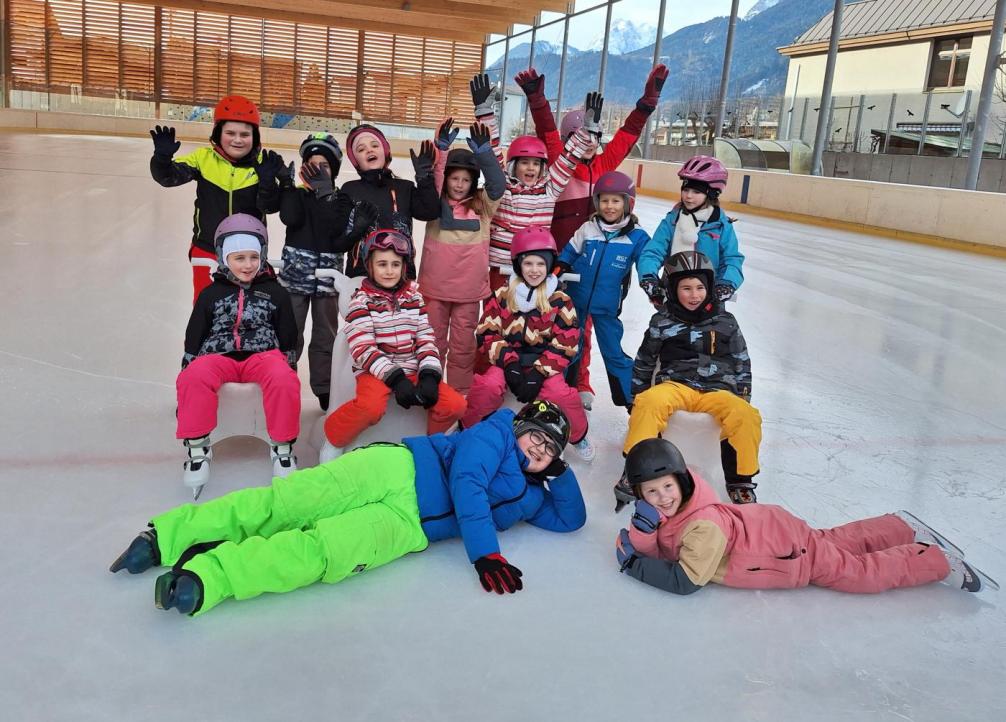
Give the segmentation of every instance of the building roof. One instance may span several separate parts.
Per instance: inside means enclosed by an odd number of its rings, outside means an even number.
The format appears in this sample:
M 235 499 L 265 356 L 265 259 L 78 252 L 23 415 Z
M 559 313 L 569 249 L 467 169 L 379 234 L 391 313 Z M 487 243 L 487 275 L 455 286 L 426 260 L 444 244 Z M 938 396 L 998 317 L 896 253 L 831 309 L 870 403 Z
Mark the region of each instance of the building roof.
M 855 41 L 870 39 L 895 41 L 938 34 L 940 30 L 972 25 L 971 31 L 984 26 L 990 28 L 996 5 L 996 0 L 861 0 L 845 4 L 840 39 L 843 46 L 873 43 Z M 820 20 L 796 39 L 794 43 L 780 50 L 787 55 L 809 50 L 811 46 L 827 45 L 830 37 L 833 13 L 829 12 Z

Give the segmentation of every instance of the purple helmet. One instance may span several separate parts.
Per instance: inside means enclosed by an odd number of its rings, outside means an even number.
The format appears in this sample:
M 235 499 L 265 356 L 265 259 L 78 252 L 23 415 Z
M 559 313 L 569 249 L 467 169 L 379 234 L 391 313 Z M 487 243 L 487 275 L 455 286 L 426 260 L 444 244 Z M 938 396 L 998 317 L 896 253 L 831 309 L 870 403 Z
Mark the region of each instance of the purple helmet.
M 245 233 L 254 235 L 261 239 L 263 246 L 268 244 L 268 232 L 263 222 L 254 216 L 242 213 L 236 213 L 225 218 L 218 226 L 214 235 L 215 244 L 219 245 L 223 238 L 229 235 L 237 233 Z
M 629 176 L 617 171 L 609 171 L 599 178 L 593 189 L 593 203 L 596 211 L 600 211 L 600 195 L 605 193 L 622 195 L 625 201 L 626 214 L 633 212 L 636 195 L 636 189 L 635 184 Z
M 259 247 L 260 261 L 259 271 L 265 268 L 268 245 L 268 233 L 265 224 L 253 215 L 238 213 L 227 217 L 218 225 L 214 235 L 214 245 L 217 256 L 218 266 L 218 272 L 222 273 L 233 281 L 237 282 L 235 278 L 227 266 L 227 255 L 238 250 L 251 250 L 254 243 L 248 236 L 257 239 Z M 231 243 L 227 243 L 228 237 L 234 237 Z
M 726 188 L 728 174 L 726 169 L 720 161 L 710 156 L 700 155 L 689 159 L 678 172 L 678 176 L 684 181 L 695 181 L 706 185 L 718 193 Z
M 564 140 L 581 128 L 584 123 L 585 112 L 582 108 L 568 112 L 564 115 L 560 125 L 560 137 Z

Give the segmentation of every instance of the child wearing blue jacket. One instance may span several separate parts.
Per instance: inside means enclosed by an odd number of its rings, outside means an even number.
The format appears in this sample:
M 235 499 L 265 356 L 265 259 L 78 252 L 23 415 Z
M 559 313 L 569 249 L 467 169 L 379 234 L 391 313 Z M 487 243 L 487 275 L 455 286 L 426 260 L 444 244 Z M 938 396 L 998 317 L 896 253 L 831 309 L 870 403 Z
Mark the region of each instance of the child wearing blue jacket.
M 622 350 L 623 327 L 620 318 L 622 303 L 630 285 L 632 263 L 638 264 L 643 250 L 651 240 L 648 234 L 638 226 L 638 218 L 632 213 L 636 196 L 635 184 L 626 174 L 613 171 L 601 175 L 593 190 L 594 215 L 578 229 L 561 253 L 558 261 L 560 272 L 569 271 L 580 274 L 580 281 L 567 284 L 567 290 L 574 304 L 582 332 L 586 335 L 588 323 L 592 323 L 604 362 L 613 404 L 626 407 L 631 403 L 631 387 L 633 359 Z M 585 376 L 589 359 L 589 346 L 584 344 L 578 357 L 566 372 L 569 385 L 576 385 L 579 377 Z
M 640 285 L 650 298 L 651 302 L 659 310 L 664 300 L 663 289 L 658 276 L 664 260 L 676 253 L 697 252 L 708 258 L 714 269 L 716 281 L 714 292 L 717 301 L 722 302 L 730 299 L 743 283 L 743 255 L 739 252 L 737 238 L 730 219 L 724 214 L 718 203 L 719 194 L 726 188 L 728 173 L 720 161 L 708 156 L 696 156 L 688 160 L 677 174 L 682 180 L 681 201 L 666 215 L 641 255 L 638 266 Z
M 155 606 L 191 615 L 202 614 L 228 598 L 246 599 L 267 592 L 285 592 L 319 581 L 333 583 L 425 548 L 432 542 L 460 536 L 485 592 L 513 593 L 523 588 L 521 571 L 500 554 L 497 533 L 523 520 L 549 531 L 572 532 L 584 525 L 587 513 L 576 477 L 560 457 L 569 437 L 569 422 L 558 408 L 549 402 L 533 401 L 516 414 L 505 408 L 459 434 L 404 438 L 401 444 L 381 443 L 359 448 L 317 467 L 274 478 L 271 486 L 239 490 L 201 505 L 185 504 L 155 518 L 111 566 L 112 573 L 124 568 L 135 574 L 160 564 L 174 566 L 155 582 Z

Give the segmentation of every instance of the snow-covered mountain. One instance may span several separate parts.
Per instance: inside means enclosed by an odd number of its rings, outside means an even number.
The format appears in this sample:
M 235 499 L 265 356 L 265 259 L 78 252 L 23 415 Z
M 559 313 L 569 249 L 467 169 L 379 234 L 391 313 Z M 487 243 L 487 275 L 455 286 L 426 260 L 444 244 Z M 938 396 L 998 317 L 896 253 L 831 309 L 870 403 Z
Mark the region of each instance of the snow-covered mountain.
M 759 0 L 746 14 L 743 19 L 745 20 L 749 20 L 760 13 L 773 7 L 778 4 L 780 0 Z
M 627 53 L 654 42 L 656 30 L 655 26 L 647 23 L 635 23 L 625 18 L 612 21 L 608 52 L 621 55 Z M 596 35 L 585 43 L 577 42 L 581 39 L 570 37 L 570 43 L 584 50 L 601 50 L 603 46 L 604 35 L 602 23 Z

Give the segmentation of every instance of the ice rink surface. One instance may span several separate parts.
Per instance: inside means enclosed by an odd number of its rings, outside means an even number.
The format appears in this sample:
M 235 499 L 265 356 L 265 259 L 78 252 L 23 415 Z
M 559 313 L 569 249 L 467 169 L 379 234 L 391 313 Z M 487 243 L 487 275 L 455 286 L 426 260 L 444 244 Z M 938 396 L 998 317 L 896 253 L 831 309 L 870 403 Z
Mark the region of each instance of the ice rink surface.
M 560 536 L 523 525 L 501 535 L 502 552 L 524 572 L 525 591 L 503 598 L 483 593 L 459 541 L 450 541 L 338 585 L 226 604 L 195 620 L 153 607 L 154 570 L 140 576 L 110 575 L 106 568 L 152 515 L 191 498 L 181 481 L 183 449 L 174 438 L 174 386 L 192 294 L 186 257 L 195 187 L 162 189 L 148 177 L 149 140 L 4 133 L 0 135 L 0 221 L 5 299 L 0 338 L 0 394 L 2 398 L 0 541 L 0 696 L 5 720 L 481 720 L 1006 720 L 1006 593 L 971 595 L 939 585 L 861 597 L 824 590 L 748 591 L 712 586 L 688 597 L 674 597 L 617 574 L 612 542 L 630 514 L 613 515 L 612 484 L 619 474 L 626 415 L 610 405 L 598 352 L 591 367 L 599 394 L 590 422 L 599 457 L 589 466 L 569 452 L 587 498 L 588 525 L 577 533 Z M 1006 383 L 1006 261 L 756 216 L 735 209 L 747 280 L 733 307 L 754 359 L 754 402 L 765 420 L 758 495 L 823 527 L 899 509 L 909 509 L 954 540 L 988 574 L 1006 581 Z M 247 485 L 267 484 L 271 467 L 265 443 L 235 438 L 218 446 L 204 500 Z M 625 350 L 633 356 L 650 309 L 636 288 L 627 300 Z M 651 233 L 670 204 L 643 198 L 636 209 Z M 321 414 L 307 388 L 304 362 L 303 436 Z M 271 216 L 272 256 L 282 248 L 282 225 Z M 301 466 L 315 462 L 317 453 L 301 443 Z

